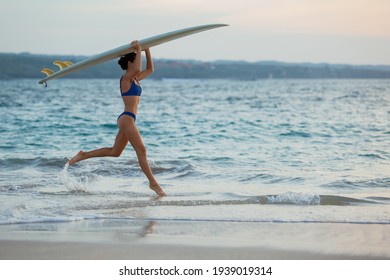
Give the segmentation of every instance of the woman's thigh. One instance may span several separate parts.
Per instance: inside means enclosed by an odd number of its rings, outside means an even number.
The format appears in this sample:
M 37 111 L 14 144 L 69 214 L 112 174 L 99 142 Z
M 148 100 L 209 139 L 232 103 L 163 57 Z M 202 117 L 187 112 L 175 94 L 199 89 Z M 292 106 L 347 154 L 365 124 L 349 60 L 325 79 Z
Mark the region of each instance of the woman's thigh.
M 128 140 L 125 133 L 123 131 L 119 130 L 118 132 L 113 146 L 112 149 L 113 154 L 120 155 L 127 145 L 128 141 Z
M 137 152 L 141 150 L 141 151 L 145 149 L 141 136 L 132 118 L 127 116 L 123 116 L 118 120 L 119 132 L 123 133 L 127 139 L 131 144 L 135 150 Z

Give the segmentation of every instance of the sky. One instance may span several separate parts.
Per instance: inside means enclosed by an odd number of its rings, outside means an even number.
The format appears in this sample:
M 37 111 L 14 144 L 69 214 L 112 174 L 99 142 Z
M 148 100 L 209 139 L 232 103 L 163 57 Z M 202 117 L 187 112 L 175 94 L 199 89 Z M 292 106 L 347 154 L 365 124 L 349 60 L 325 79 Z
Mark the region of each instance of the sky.
M 117 47 L 135 40 L 179 29 L 203 24 L 224 23 L 230 26 L 201 33 L 152 48 L 152 57 L 171 59 L 191 59 L 203 61 L 228 60 L 261 61 L 278 61 L 289 62 L 386 65 L 390 65 L 390 0 L 135 0 L 0 0 L 0 52 L 11 53 L 28 52 L 36 54 L 81 55 L 92 55 Z

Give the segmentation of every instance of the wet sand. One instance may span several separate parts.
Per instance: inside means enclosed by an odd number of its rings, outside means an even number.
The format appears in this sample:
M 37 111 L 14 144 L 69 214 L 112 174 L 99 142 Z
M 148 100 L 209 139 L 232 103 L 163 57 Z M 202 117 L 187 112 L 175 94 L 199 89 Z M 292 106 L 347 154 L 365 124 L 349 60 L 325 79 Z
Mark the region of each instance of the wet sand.
M 191 221 L 113 219 L 109 220 L 87 220 L 63 223 L 43 223 L 4 225 L 0 225 L 0 259 L 7 260 L 48 260 L 52 259 L 71 260 L 77 259 L 106 260 L 134 259 L 143 260 L 153 259 L 168 260 L 256 259 L 275 260 L 295 260 L 390 259 L 390 226 L 377 224 L 339 224 L 317 223 L 270 223 Z

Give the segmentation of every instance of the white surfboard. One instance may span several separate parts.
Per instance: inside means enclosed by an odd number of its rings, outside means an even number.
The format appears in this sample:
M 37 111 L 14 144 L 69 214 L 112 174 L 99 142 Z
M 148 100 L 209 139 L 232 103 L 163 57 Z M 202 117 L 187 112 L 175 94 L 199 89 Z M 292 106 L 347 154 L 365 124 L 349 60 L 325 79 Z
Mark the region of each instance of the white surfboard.
M 77 71 L 83 69 L 117 58 L 129 53 L 135 51 L 135 48 L 131 47 L 130 43 L 113 49 L 90 57 L 84 60 L 74 64 L 69 61 L 56 61 L 52 63 L 60 68 L 60 70 L 56 72 L 48 68 L 41 69 L 41 72 L 46 74 L 47 77 L 39 81 L 39 85 L 45 83 L 49 80 L 65 76 L 69 74 Z M 151 37 L 144 39 L 138 41 L 140 45 L 143 50 L 158 45 L 193 34 L 208 30 L 225 26 L 228 26 L 225 24 L 211 24 L 209 25 L 204 25 L 187 28 L 174 31 Z

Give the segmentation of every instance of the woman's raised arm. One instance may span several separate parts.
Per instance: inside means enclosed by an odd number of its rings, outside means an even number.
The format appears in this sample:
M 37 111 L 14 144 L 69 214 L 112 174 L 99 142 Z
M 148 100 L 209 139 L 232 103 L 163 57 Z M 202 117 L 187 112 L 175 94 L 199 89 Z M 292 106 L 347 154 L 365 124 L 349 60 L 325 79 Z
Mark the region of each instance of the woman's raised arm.
M 144 79 L 150 75 L 154 72 L 154 68 L 153 61 L 151 56 L 150 49 L 145 49 L 146 59 L 146 69 L 141 72 L 137 75 L 137 79 L 140 80 Z

